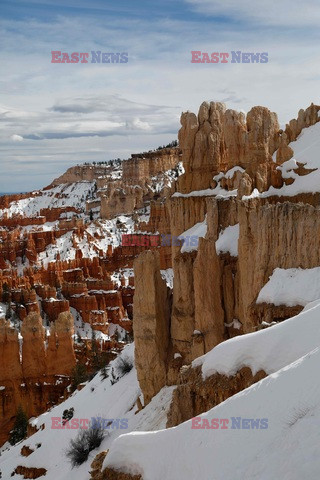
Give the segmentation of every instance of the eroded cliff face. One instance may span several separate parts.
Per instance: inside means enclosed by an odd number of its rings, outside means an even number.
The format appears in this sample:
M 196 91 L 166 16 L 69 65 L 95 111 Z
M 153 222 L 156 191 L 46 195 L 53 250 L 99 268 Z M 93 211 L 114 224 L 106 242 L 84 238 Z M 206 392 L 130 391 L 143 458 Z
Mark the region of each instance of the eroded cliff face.
M 139 382 L 144 393 L 145 404 L 149 403 L 153 396 L 158 393 L 166 382 L 168 365 L 168 356 L 170 345 L 170 292 L 160 274 L 160 260 L 158 252 L 146 251 L 139 256 L 134 265 L 135 271 L 135 276 L 140 278 L 139 286 L 135 289 L 133 317 L 138 321 L 134 322 L 133 328 L 135 343 L 135 361 L 137 368 Z M 148 369 L 145 368 L 147 363 Z
M 123 168 L 121 178 L 117 179 L 107 176 L 99 180 L 99 194 L 101 201 L 101 217 L 109 219 L 117 215 L 127 214 L 144 207 L 146 203 L 160 198 L 164 198 L 175 190 L 175 181 L 181 172 L 181 167 L 179 163 L 181 160 L 181 153 L 179 148 L 167 148 L 157 151 L 134 155 L 129 159 L 123 162 L 122 167 Z
M 198 116 L 188 112 L 181 115 L 181 121 L 182 127 L 179 133 L 179 140 L 182 151 L 182 158 L 186 175 L 179 180 L 178 190 L 183 193 L 210 188 L 213 176 L 222 171 L 226 171 L 235 166 L 239 166 L 249 170 L 255 183 L 265 181 L 266 169 L 265 164 L 272 165 L 272 155 L 279 145 L 279 126 L 276 114 L 271 112 L 266 107 L 254 107 L 245 118 L 244 113 L 226 109 L 225 104 L 212 102 L 205 102 L 200 106 Z
M 272 160 L 272 156 L 278 148 L 276 162 L 280 164 L 292 157 L 292 152 L 287 143 L 294 141 L 303 129 L 312 125 L 319 121 L 318 114 L 320 107 L 313 104 L 305 110 L 300 110 L 298 118 L 290 121 L 284 132 L 280 130 L 277 115 L 264 107 L 254 107 L 246 114 L 228 109 L 222 103 L 204 102 L 200 107 L 198 115 L 188 112 L 182 114 L 181 119 L 182 126 L 179 132 L 179 140 L 182 153 L 182 159 L 186 174 L 180 178 L 178 182 L 177 191 L 183 193 L 210 188 L 213 182 L 213 176 L 220 172 L 225 172 L 235 166 L 245 169 L 249 179 L 250 185 L 249 190 L 255 188 L 261 191 L 265 190 L 271 185 L 277 187 L 282 185 L 275 164 Z
M 202 103 L 198 115 L 186 113 L 181 116 L 180 148 L 134 156 L 125 164 L 117 164 L 115 168 L 76 168 L 54 182 L 57 187 L 75 179 L 96 184 L 83 186 L 84 192 L 78 204 L 38 210 L 37 215 L 25 217 L 23 226 L 35 226 L 26 232 L 15 228 L 15 204 L 19 199 L 3 200 L 3 208 L 8 210 L 1 217 L 0 282 L 1 292 L 11 296 L 12 307 L 21 321 L 21 339 L 11 323 L 0 320 L 0 352 L 3 368 L 0 375 L 4 431 L 9 431 L 18 404 L 35 406 L 28 414 L 35 415 L 64 393 L 55 384 L 58 374 L 68 376 L 77 359 L 87 360 L 85 349 L 73 344 L 72 333 L 81 331 L 81 322 L 105 335 L 110 334 L 110 324 L 134 335 L 136 367 L 145 407 L 164 385 L 176 385 L 167 426 L 173 426 L 207 410 L 264 377 L 263 370 L 254 375 L 249 368 L 244 367 L 231 377 L 216 374 L 203 381 L 200 369 L 190 367 L 192 360 L 206 353 L 218 344 L 234 336 L 264 328 L 275 321 L 282 321 L 301 310 L 302 305 L 257 304 L 257 296 L 275 268 L 310 268 L 319 266 L 319 192 L 300 192 L 290 197 L 283 195 L 281 188 L 294 183 L 294 178 L 279 168 L 295 154 L 290 143 L 297 139 L 302 130 L 318 122 L 319 106 L 313 105 L 299 112 L 298 118 L 280 130 L 276 114 L 263 107 L 255 107 L 247 114 L 227 109 L 222 103 Z M 170 239 L 167 245 L 120 245 L 119 236 L 129 234 L 141 240 L 145 235 L 177 237 L 201 223 L 202 232 L 194 249 L 184 251 Z M 94 466 L 93 478 L 133 478 L 121 472 L 102 471 L 102 456 Z M 46 256 L 64 241 L 73 254 L 72 258 L 57 251 L 55 259 L 46 260 Z M 312 171 L 299 161 L 294 167 L 294 176 L 303 177 Z M 102 349 L 121 349 L 114 335 L 100 345 Z M 41 228 L 50 218 L 56 223 L 54 230 L 47 232 Z M 56 196 L 61 203 L 68 198 L 64 188 Z M 28 259 L 18 268 L 17 264 L 22 256 Z M 262 195 L 274 186 L 273 195 Z M 47 321 L 53 322 L 48 333 Z
M 200 222 L 207 224 L 204 238 L 199 238 L 198 247 L 182 254 L 181 246 L 172 245 L 173 285 L 169 337 L 164 346 L 157 344 L 157 354 L 167 359 L 167 370 L 162 366 L 158 373 L 148 368 L 148 362 L 141 353 L 146 341 L 141 334 L 136 349 L 138 377 L 143 374 L 142 390 L 148 403 L 153 392 L 146 380 L 149 374 L 162 379 L 157 388 L 177 383 L 181 366 L 206 353 L 219 343 L 233 336 L 254 331 L 276 321 L 284 320 L 303 309 L 299 304 L 292 307 L 256 303 L 258 295 L 275 268 L 312 268 L 319 265 L 319 220 L 318 193 L 299 193 L 288 198 L 281 194 L 281 187 L 289 182 L 278 167 L 294 155 L 289 142 L 297 139 L 302 130 L 318 122 L 319 106 L 312 105 L 299 113 L 298 119 L 290 122 L 284 131 L 280 130 L 276 114 L 263 107 L 254 107 L 247 115 L 229 110 L 221 103 L 202 103 L 198 116 L 191 113 L 182 114 L 179 136 L 185 172 L 177 181 L 176 192 L 166 200 L 162 211 L 168 208 L 171 236 L 176 237 Z M 135 271 L 136 287 L 148 303 L 149 319 L 156 331 L 158 319 L 155 306 L 162 302 L 157 293 L 147 299 L 146 285 L 153 280 L 154 270 L 149 268 L 154 260 L 146 256 L 143 260 L 146 269 L 142 279 L 142 270 Z M 134 328 L 144 332 L 142 300 L 134 308 Z M 280 190 L 278 194 L 247 199 L 254 189 L 258 192 L 266 192 L 270 186 Z M 233 231 L 232 246 L 223 249 L 224 233 Z M 301 164 L 294 172 L 298 175 L 309 175 Z M 157 343 L 154 335 L 148 338 L 149 350 Z
M 73 183 L 81 181 L 88 181 L 90 182 L 94 180 L 98 177 L 107 175 L 112 173 L 114 167 L 107 165 L 78 165 L 68 169 L 64 174 L 54 180 L 50 186 L 54 186 L 64 184 Z
M 255 301 L 261 289 L 265 284 L 275 268 L 312 268 L 320 265 L 320 247 L 319 243 L 320 227 L 320 209 L 307 204 L 285 202 L 283 203 L 262 205 L 256 200 L 252 200 L 239 205 L 239 223 L 240 227 L 239 244 L 239 318 L 246 332 L 251 331 L 258 324 L 255 312 Z
M 21 327 L 21 336 L 19 337 L 16 329 L 10 326 L 10 322 L 0 318 L 0 382 L 1 386 L 0 393 L 1 400 L 0 423 L 0 442 L 4 444 L 13 425 L 17 410 L 20 405 L 29 417 L 37 416 L 54 404 L 65 398 L 65 390 L 70 381 L 70 374 L 76 363 L 76 359 L 73 346 L 73 317 L 66 313 L 61 313 L 50 331 L 50 336 L 46 338 L 46 332 L 43 326 L 41 317 L 38 312 L 31 312 L 24 320 Z

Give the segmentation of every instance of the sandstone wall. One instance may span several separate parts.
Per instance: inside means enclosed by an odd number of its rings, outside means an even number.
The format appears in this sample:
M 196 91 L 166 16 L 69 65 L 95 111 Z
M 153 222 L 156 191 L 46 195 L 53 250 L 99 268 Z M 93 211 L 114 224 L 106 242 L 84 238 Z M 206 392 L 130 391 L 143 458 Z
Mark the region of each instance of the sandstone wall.
M 164 172 L 175 167 L 179 162 L 181 153 L 179 148 L 166 148 L 161 150 L 142 154 L 133 154 L 131 159 L 129 159 L 123 162 L 123 182 L 139 182 L 147 180 L 151 177 Z
M 251 307 L 261 289 L 275 268 L 312 268 L 320 265 L 320 208 L 309 205 L 290 203 L 266 204 L 261 206 L 258 200 L 251 201 L 241 204 L 239 210 L 240 233 L 239 244 L 239 312 L 240 320 L 246 331 L 250 331 L 257 323 L 251 312 Z
M 135 344 L 135 361 L 139 382 L 144 394 L 144 398 L 145 404 L 149 403 L 152 398 L 166 383 L 167 366 L 170 343 L 170 296 L 165 283 L 160 276 L 160 262 L 159 253 L 155 251 L 146 251 L 140 255 L 134 264 L 135 276 L 137 280 L 134 299 L 134 321 L 133 325 Z

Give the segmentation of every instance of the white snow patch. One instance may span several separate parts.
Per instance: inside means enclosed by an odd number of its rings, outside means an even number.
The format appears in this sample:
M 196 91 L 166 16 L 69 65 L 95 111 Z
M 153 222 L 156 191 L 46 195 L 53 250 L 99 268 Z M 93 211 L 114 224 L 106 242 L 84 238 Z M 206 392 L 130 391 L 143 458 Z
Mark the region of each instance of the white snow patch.
M 276 268 L 273 272 L 268 281 L 261 290 L 257 299 L 257 303 L 271 303 L 277 306 L 282 305 L 291 306 L 300 305 L 304 306 L 313 301 L 320 298 L 320 267 L 314 267 L 316 268 L 308 269 L 294 268 L 286 269 Z
M 220 232 L 218 240 L 216 242 L 216 248 L 217 254 L 229 252 L 234 257 L 238 256 L 238 250 L 239 228 L 239 224 L 234 225 L 226 227 L 222 232 Z
M 184 232 L 178 236 L 178 239 L 183 240 L 183 244 L 181 248 L 182 253 L 186 252 L 190 252 L 198 249 L 199 238 L 201 237 L 204 238 L 207 232 L 207 223 L 206 219 L 202 222 L 196 223 L 195 225 Z

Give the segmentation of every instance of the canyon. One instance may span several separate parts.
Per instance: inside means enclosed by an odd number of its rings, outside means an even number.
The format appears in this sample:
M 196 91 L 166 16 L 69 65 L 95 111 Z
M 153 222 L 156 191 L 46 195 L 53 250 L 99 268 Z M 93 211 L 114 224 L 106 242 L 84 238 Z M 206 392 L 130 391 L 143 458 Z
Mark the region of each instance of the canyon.
M 261 106 L 254 107 L 246 114 L 229 109 L 220 102 L 203 102 L 197 114 L 187 112 L 182 114 L 178 146 L 132 155 L 131 159 L 98 165 L 80 165 L 73 167 L 42 190 L 29 194 L 0 197 L 0 293 L 2 299 L 0 321 L 0 394 L 1 398 L 0 443 L 6 442 L 20 404 L 29 417 L 40 417 L 35 433 L 26 440 L 25 446 L 52 433 L 44 414 L 49 408 L 61 414 L 59 409 L 76 404 L 79 411 L 87 408 L 91 387 L 97 408 L 108 398 L 110 411 L 128 417 L 133 426 L 127 436 L 112 431 L 91 460 L 91 480 L 154 478 L 139 449 L 146 452 L 150 446 L 183 430 L 192 418 L 236 402 L 246 391 L 249 399 L 268 382 L 277 384 L 276 373 L 309 353 L 317 346 L 317 334 L 300 333 L 305 318 L 316 333 L 315 320 L 311 315 L 320 294 L 317 289 L 306 288 L 299 277 L 303 273 L 311 286 L 320 266 L 320 176 L 320 106 L 312 104 L 281 129 L 276 114 Z M 94 374 L 95 344 L 107 365 L 116 370 L 118 358 L 132 357 L 132 370 L 108 384 L 94 376 L 89 383 L 82 382 L 71 398 L 70 385 L 75 367 L 85 362 L 89 373 Z M 36 451 L 18 464 L 13 462 L 8 450 L 8 465 L 20 472 L 39 466 L 49 479 L 56 475 L 54 466 L 41 460 Z M 292 330 L 296 335 L 290 349 L 284 340 Z M 67 468 L 61 478 L 75 478 Z M 158 243 L 146 242 L 145 237 L 158 237 Z M 197 238 L 194 244 L 184 242 L 185 238 Z M 137 431 L 156 431 L 152 436 Z M 83 470 L 80 478 L 88 478 Z

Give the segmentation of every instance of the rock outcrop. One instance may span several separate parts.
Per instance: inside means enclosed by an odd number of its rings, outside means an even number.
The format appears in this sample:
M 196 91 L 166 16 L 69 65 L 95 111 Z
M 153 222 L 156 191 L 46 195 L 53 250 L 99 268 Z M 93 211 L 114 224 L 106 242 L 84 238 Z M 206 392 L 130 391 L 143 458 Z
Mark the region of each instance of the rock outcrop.
M 163 343 L 164 347 L 160 350 L 157 337 L 143 328 L 142 321 L 145 305 L 148 309 L 148 319 L 144 324 L 152 323 L 153 332 L 163 324 L 156 312 L 161 298 L 160 288 L 158 295 L 148 295 L 146 285 L 154 283 L 154 270 L 145 265 L 154 258 L 142 255 L 136 262 L 136 289 L 142 296 L 134 309 L 134 329 L 138 327 L 139 335 L 136 351 L 138 378 L 148 404 L 152 390 L 158 391 L 159 387 L 176 383 L 179 375 L 179 368 L 212 349 L 217 344 L 236 335 L 251 332 L 287 318 L 301 310 L 301 304 L 291 307 L 256 304 L 257 296 L 275 268 L 312 268 L 320 265 L 318 223 L 319 218 L 318 194 L 297 194 L 289 199 L 280 195 L 249 199 L 241 198 L 254 190 L 262 192 L 272 186 L 279 189 L 287 180 L 277 168 L 294 154 L 288 142 L 296 139 L 303 129 L 318 122 L 319 106 L 312 105 L 307 109 L 299 112 L 298 120 L 290 121 L 284 132 L 280 130 L 276 115 L 263 107 L 255 107 L 246 115 L 226 109 L 224 105 L 211 102 L 202 104 L 198 116 L 188 112 L 182 115 L 179 138 L 185 172 L 177 181 L 176 193 L 164 202 L 160 212 L 168 210 L 171 235 L 176 237 L 200 222 L 206 222 L 205 238 L 199 238 L 198 247 L 182 254 L 180 245 L 172 245 L 173 288 L 172 303 L 169 307 L 169 336 Z M 240 234 L 233 239 L 234 245 L 232 251 L 216 249 L 225 229 L 236 227 Z M 159 368 L 149 367 L 150 362 L 141 360 L 146 348 L 151 353 L 154 349 L 166 359 L 166 367 L 159 361 Z M 300 165 L 298 175 L 309 174 Z M 162 379 L 154 383 L 154 377 Z M 146 379 L 150 375 L 149 385 Z
M 170 329 L 170 294 L 165 283 L 160 274 L 160 261 L 158 252 L 147 251 L 140 256 L 135 262 L 135 277 L 140 280 L 136 285 L 134 300 L 134 316 L 135 320 L 133 325 L 135 342 L 135 359 L 138 375 L 139 382 L 144 393 L 145 404 L 149 403 L 151 399 L 166 384 L 167 366 L 169 349 Z

